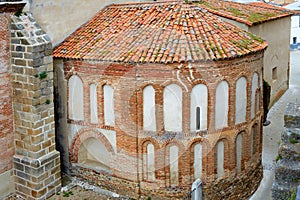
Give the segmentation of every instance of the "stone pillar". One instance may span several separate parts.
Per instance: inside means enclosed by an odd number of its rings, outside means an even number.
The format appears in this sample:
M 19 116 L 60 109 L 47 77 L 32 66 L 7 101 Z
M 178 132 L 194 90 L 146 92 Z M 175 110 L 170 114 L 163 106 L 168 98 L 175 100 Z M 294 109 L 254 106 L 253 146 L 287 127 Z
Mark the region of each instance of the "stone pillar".
M 60 163 L 60 157 L 59 153 L 55 148 L 55 129 L 54 114 L 53 91 L 53 70 L 52 45 L 49 38 L 31 16 L 30 14 L 22 14 L 20 17 L 13 16 L 11 26 L 11 61 L 12 73 L 11 78 L 13 90 L 13 102 L 14 120 L 15 140 L 14 171 L 16 193 L 27 199 L 45 199 L 54 194 L 61 188 Z

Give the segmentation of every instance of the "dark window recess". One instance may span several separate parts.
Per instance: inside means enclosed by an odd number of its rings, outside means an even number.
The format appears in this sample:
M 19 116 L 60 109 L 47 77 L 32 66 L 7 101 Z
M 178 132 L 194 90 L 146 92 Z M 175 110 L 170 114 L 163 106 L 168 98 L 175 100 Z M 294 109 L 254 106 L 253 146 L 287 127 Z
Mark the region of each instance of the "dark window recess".
M 196 107 L 196 130 L 200 130 L 200 107 Z
M 296 44 L 297 42 L 297 37 L 293 37 L 293 44 Z

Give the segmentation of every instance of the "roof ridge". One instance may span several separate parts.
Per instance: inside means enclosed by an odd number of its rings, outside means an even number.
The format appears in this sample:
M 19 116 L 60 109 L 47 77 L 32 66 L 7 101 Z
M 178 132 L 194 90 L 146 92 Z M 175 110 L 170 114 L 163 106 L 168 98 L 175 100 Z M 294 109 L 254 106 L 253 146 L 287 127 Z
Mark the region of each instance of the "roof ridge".
M 182 2 L 182 3 L 185 1 L 181 0 L 158 0 L 160 1 L 146 2 L 135 2 L 119 3 L 115 3 L 107 5 L 106 7 L 115 7 L 130 6 L 134 5 L 138 6 L 141 5 L 145 5 L 162 4 L 166 4 L 175 3 Z

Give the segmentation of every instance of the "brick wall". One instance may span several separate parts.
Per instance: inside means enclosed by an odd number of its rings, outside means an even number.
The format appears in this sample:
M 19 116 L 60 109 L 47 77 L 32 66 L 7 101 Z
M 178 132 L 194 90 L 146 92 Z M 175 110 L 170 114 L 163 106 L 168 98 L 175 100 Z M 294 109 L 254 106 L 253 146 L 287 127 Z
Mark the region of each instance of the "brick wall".
M 96 62 L 92 61 L 64 60 L 65 81 L 75 74 L 82 80 L 84 89 L 84 120 L 77 121 L 68 120 L 69 126 L 76 127 L 69 130 L 68 134 L 71 160 L 74 174 L 107 188 L 111 189 L 111 185 L 123 185 L 119 191 L 120 186 L 113 189 L 122 194 L 131 194 L 135 197 L 140 195 L 164 198 L 180 198 L 186 195 L 190 190 L 191 185 L 194 180 L 193 157 L 193 146 L 199 141 L 203 146 L 203 161 L 202 180 L 204 184 L 206 197 L 235 199 L 245 186 L 251 184 L 251 189 L 238 197 L 247 197 L 255 191 L 262 177 L 261 165 L 262 135 L 261 121 L 262 113 L 262 94 L 259 100 L 260 104 L 254 118 L 251 119 L 251 92 L 252 76 L 256 72 L 260 78 L 263 68 L 263 51 L 243 57 L 230 60 L 212 62 L 173 64 L 129 64 Z M 84 134 L 82 130 L 87 129 L 108 129 L 116 131 L 116 140 L 117 150 L 111 161 L 109 177 L 116 177 L 107 180 L 105 173 L 92 167 L 83 166 L 90 169 L 86 174 L 76 162 L 76 154 L 72 145 L 78 134 Z M 183 109 L 182 113 L 183 125 L 183 132 L 164 132 L 163 115 L 163 89 L 171 83 L 175 83 L 182 88 Z M 201 82 L 208 87 L 208 131 L 190 132 L 190 93 L 193 87 Z M 214 126 L 215 106 L 215 91 L 218 83 L 225 79 L 229 85 L 229 98 L 228 127 L 216 130 Z M 156 132 L 148 131 L 143 131 L 143 88 L 151 84 L 155 91 L 156 117 L 157 127 Z M 235 125 L 235 83 L 242 75 L 247 79 L 247 109 L 246 122 Z M 102 88 L 106 83 L 114 88 L 115 126 L 110 127 L 104 126 L 103 111 L 103 95 Z M 147 143 L 153 143 L 155 154 L 155 180 L 147 181 L 144 175 L 143 159 Z M 175 187 L 170 187 L 169 146 L 176 145 L 179 150 L 178 166 L 179 184 Z M 90 124 L 89 85 L 96 83 L 98 92 L 98 124 Z M 223 140 L 225 149 L 224 160 L 225 176 L 217 180 L 216 153 L 216 143 Z M 242 170 L 238 175 L 236 172 L 236 136 L 243 132 Z M 258 127 L 254 140 L 255 148 L 254 155 L 250 155 L 251 130 L 254 125 Z M 228 194 L 229 185 L 234 185 L 234 193 Z M 224 192 L 217 195 L 213 192 L 219 189 Z M 237 176 L 244 176 L 241 181 Z M 215 184 L 216 181 L 223 184 Z M 253 172 L 257 176 L 252 176 Z
M 0 174 L 12 168 L 12 157 L 14 153 L 13 136 L 13 118 L 11 98 L 10 70 L 10 51 L 9 53 L 10 35 L 9 29 L 10 15 L 13 13 L 0 13 L 0 39 L 1 37 L 0 46 L 0 105 L 0 153 L 1 151 L 0 157 L 1 161 L 0 166 Z
M 11 20 L 10 18 L 17 10 L 21 8 L 24 4 L 11 4 L 7 2 L 0 1 L 0 198 L 9 194 L 14 191 L 12 185 L 11 171 L 13 164 L 14 146 L 13 121 L 12 99 L 10 77 L 11 70 L 10 61 L 10 24 Z

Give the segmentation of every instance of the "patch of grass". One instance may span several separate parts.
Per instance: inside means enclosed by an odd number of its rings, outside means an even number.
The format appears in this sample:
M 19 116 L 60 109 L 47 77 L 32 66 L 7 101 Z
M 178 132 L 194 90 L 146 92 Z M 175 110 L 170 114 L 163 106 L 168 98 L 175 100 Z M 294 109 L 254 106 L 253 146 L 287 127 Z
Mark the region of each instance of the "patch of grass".
M 257 36 L 251 33 L 249 33 L 249 36 L 254 40 L 260 42 L 258 43 L 263 43 L 264 41 L 264 40 Z
M 74 195 L 72 191 L 65 191 L 67 192 L 63 192 L 63 197 L 69 197 L 70 195 Z
M 290 143 L 294 144 L 299 142 L 297 140 L 293 138 L 289 138 Z
M 48 98 L 45 103 L 48 104 L 52 103 L 51 102 Z
M 43 72 L 39 74 L 39 76 L 40 80 L 41 80 L 47 77 L 47 73 L 48 72 L 44 71 Z
M 262 13 L 252 12 L 248 18 L 246 19 L 252 22 L 259 22 L 265 20 L 266 20 L 274 16 L 276 14 L 272 13 Z
M 281 141 L 278 141 L 277 144 L 280 145 L 281 143 Z
M 229 11 L 232 13 L 236 16 L 241 16 L 242 14 L 238 9 L 234 8 L 229 8 Z
M 297 192 L 295 188 L 292 192 L 291 190 L 291 194 L 290 197 L 286 200 L 296 200 L 296 194 L 297 196 L 296 192 Z
M 276 162 L 282 159 L 282 157 L 279 153 L 278 156 L 276 158 Z

